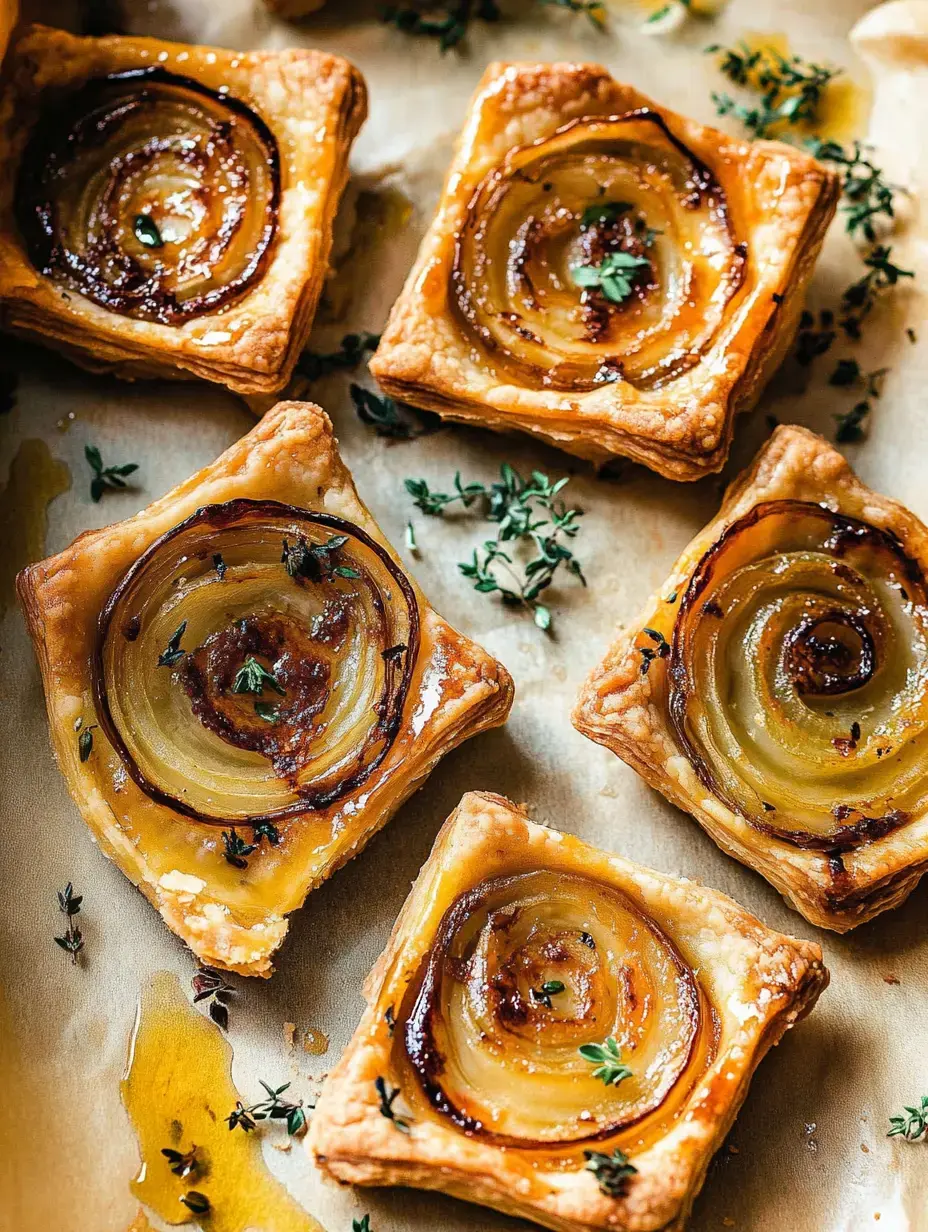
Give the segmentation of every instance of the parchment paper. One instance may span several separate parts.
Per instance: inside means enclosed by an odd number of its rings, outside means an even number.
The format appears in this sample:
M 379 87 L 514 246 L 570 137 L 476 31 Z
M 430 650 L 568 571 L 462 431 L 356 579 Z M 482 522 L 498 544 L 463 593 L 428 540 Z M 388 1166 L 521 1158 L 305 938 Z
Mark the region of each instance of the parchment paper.
M 509 724 L 451 754 L 382 834 L 297 912 L 271 981 L 238 981 L 230 1031 L 236 1083 L 253 1100 L 259 1076 L 309 1097 L 350 1036 L 361 1011 L 360 987 L 444 818 L 466 789 L 491 789 L 528 803 L 535 817 L 665 871 L 695 877 L 730 894 L 776 928 L 821 941 L 834 979 L 815 1012 L 763 1063 L 727 1146 L 716 1161 L 691 1223 L 694 1229 L 736 1228 L 751 1232 L 851 1232 L 872 1227 L 900 1232 L 928 1228 L 928 1147 L 885 1138 L 888 1116 L 928 1091 L 928 888 L 924 884 L 903 907 L 843 938 L 811 928 L 761 879 L 723 855 L 690 819 L 671 808 L 610 753 L 577 735 L 567 719 L 578 686 L 622 620 L 630 619 L 719 501 L 719 480 L 678 486 L 636 467 L 607 482 L 564 455 L 527 442 L 452 427 L 409 444 L 388 445 L 356 420 L 341 376 L 319 383 L 312 392 L 331 415 L 362 495 L 396 545 L 412 515 L 421 555 L 403 557 L 439 610 L 501 659 L 516 677 L 517 698 Z M 52 760 L 38 674 L 18 610 L 10 609 L 2 626 L 0 912 L 3 1003 L 0 1019 L 0 1227 L 6 1232 L 124 1232 L 138 1211 L 127 1186 L 138 1165 L 135 1139 L 117 1094 L 139 990 L 157 969 L 174 970 L 188 987 L 194 962 L 129 882 L 95 848 Z M 284 24 L 251 0 L 136 0 L 120 16 L 131 31 L 240 48 L 315 45 L 347 55 L 366 73 L 372 114 L 355 148 L 353 167 L 367 189 L 384 177 L 416 203 L 407 225 L 356 261 L 351 309 L 341 322 L 319 322 L 312 349 L 328 351 L 349 328 L 379 329 L 406 273 L 439 187 L 454 133 L 483 66 L 492 58 L 577 58 L 603 61 L 620 77 L 676 108 L 712 120 L 711 89 L 724 88 L 703 46 L 754 31 L 788 35 L 793 51 L 842 64 L 863 85 L 868 74 L 846 41 L 851 26 L 870 7 L 861 0 L 734 0 L 712 24 L 692 19 L 677 33 L 651 38 L 639 30 L 647 5 L 615 0 L 609 34 L 599 36 L 582 18 L 511 1 L 519 20 L 475 30 L 465 53 L 440 57 L 434 43 L 407 39 L 377 23 L 373 4 L 336 0 L 303 25 Z M 90 377 L 46 353 L 17 344 L 4 351 L 22 373 L 15 409 L 0 421 L 1 477 L 26 441 L 40 439 L 71 471 L 72 483 L 49 507 L 46 551 L 59 550 L 81 531 L 130 514 L 215 457 L 253 422 L 242 401 L 212 386 L 122 383 Z M 591 583 L 587 591 L 567 581 L 550 592 L 556 632 L 548 638 L 525 619 L 472 592 L 454 567 L 485 534 L 470 517 L 427 521 L 412 508 L 401 481 L 411 474 L 443 487 L 455 473 L 488 481 L 504 457 L 517 466 L 576 475 L 565 493 L 587 511 L 577 549 Z M 866 443 L 847 448 L 863 478 L 928 517 L 928 332 L 923 299 L 908 291 L 869 325 L 860 347 L 839 346 L 811 372 L 787 366 L 756 412 L 739 423 L 729 475 L 746 462 L 769 430 L 766 415 L 810 425 L 830 436 L 850 397 L 825 382 L 836 356 L 854 354 L 864 369 L 893 366 Z M 480 1207 L 406 1190 L 339 1190 L 322 1183 L 299 1148 L 285 1154 L 266 1146 L 270 1166 L 330 1232 L 341 1232 L 367 1210 L 375 1232 L 523 1228 Z M 900 174 L 926 177 L 926 78 L 877 98 L 875 123 Z M 83 447 L 99 445 L 106 460 L 140 462 L 139 487 L 92 505 Z M 85 962 L 73 968 L 51 939 L 61 929 L 54 892 L 70 880 L 84 897 Z M 812 305 L 834 304 L 860 265 L 837 227 L 814 279 Z M 26 535 L 41 488 L 19 470 L 18 506 L 0 529 L 23 562 L 44 549 Z M 313 1058 L 299 1045 L 307 1027 L 330 1035 L 328 1054 Z M 70 4 L 49 4 L 30 13 L 75 28 Z M 924 247 L 912 238 L 905 252 L 928 280 Z M 354 184 L 343 214 L 341 246 L 350 246 Z M 286 1048 L 283 1023 L 297 1023 L 297 1048 Z

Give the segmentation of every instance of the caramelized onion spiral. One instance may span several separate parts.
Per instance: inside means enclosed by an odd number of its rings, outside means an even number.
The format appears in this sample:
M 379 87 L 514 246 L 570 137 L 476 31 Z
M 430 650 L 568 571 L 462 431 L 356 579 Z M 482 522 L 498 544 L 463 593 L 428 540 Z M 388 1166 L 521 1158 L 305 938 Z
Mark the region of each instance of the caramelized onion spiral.
M 784 499 L 761 504 L 733 524 L 700 561 L 681 603 L 670 655 L 670 712 L 680 742 L 704 784 L 757 829 L 801 847 L 839 852 L 888 833 L 928 805 L 928 599 L 923 572 L 892 533 L 814 504 Z
M 667 1118 L 691 1088 L 711 1046 L 710 1015 L 695 977 L 669 938 L 619 890 L 588 878 L 540 870 L 487 881 L 457 899 L 445 914 L 413 995 L 404 1026 L 403 1047 L 430 1106 L 468 1132 L 507 1146 L 575 1152 L 583 1145 L 609 1138 L 653 1118 Z M 632 1074 L 617 1083 L 603 1081 L 579 1048 L 606 1042 L 613 1038 Z
M 97 719 L 135 783 L 153 799 L 190 818 L 216 824 L 256 824 L 326 807 L 364 783 L 390 750 L 398 732 L 419 643 L 418 606 L 409 582 L 385 550 L 353 523 L 274 502 L 241 499 L 203 508 L 156 541 L 125 574 L 101 613 L 93 670 Z
M 515 149 L 482 183 L 472 199 L 458 242 L 452 277 L 452 299 L 462 323 L 494 361 L 528 386 L 580 392 L 620 378 L 641 389 L 660 387 L 697 363 L 720 327 L 729 301 L 742 280 L 745 250 L 733 236 L 724 193 L 709 171 L 670 131 L 662 118 L 646 108 L 619 116 L 578 119 L 530 146 Z M 578 269 L 600 267 L 614 259 L 624 261 L 630 286 L 622 299 L 578 282 Z
M 237 298 L 263 275 L 276 233 L 280 193 L 280 164 L 276 140 L 264 121 L 242 102 L 156 66 L 93 79 L 46 111 L 36 125 L 22 159 L 17 192 L 18 221 L 33 265 L 60 285 L 125 316 L 171 325 L 222 307 Z

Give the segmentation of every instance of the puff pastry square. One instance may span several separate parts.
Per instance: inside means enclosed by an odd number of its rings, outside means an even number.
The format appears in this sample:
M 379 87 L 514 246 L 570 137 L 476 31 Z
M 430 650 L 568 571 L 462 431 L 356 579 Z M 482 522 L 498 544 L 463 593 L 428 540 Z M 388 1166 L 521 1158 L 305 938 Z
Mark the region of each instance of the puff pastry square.
M 658 874 L 530 821 L 523 811 L 496 794 L 466 794 L 438 837 L 366 986 L 367 1008 L 351 1042 L 324 1087 L 311 1123 L 308 1147 L 320 1169 L 340 1181 L 366 1185 L 408 1185 L 445 1192 L 565 1232 L 595 1229 L 647 1232 L 682 1228 L 711 1159 L 738 1112 L 757 1064 L 784 1033 L 810 1010 L 828 981 L 819 946 L 772 932 L 726 897 L 695 883 Z
M 22 571 L 17 586 L 40 664 L 56 756 L 75 802 L 100 845 L 203 962 L 247 974 L 268 975 L 290 911 L 385 824 L 445 753 L 473 734 L 504 722 L 512 702 L 512 679 L 499 663 L 436 614 L 403 569 L 359 497 L 338 453 L 329 418 L 313 404 L 283 402 L 212 464 L 128 521 L 83 534 L 66 551 Z
M 581 691 L 572 721 L 581 732 L 611 749 L 677 806 L 690 813 L 722 849 L 767 878 L 806 920 L 842 933 L 903 902 L 928 868 L 928 530 L 912 513 L 862 484 L 839 453 L 820 437 L 800 427 L 780 427 L 727 493 L 717 517 L 689 544 L 641 616 L 620 633 Z
M 691 480 L 721 468 L 729 451 L 735 413 L 750 408 L 787 350 L 797 325 L 805 289 L 838 197 L 838 178 L 811 157 L 780 142 L 739 140 L 679 115 L 615 80 L 597 64 L 491 64 L 472 102 L 435 216 L 370 367 L 386 392 L 446 416 L 499 430 L 522 429 L 593 462 L 626 455 L 673 479 Z
M 347 177 L 348 152 L 366 114 L 366 88 L 358 71 L 340 57 L 303 49 L 242 53 L 133 37 L 78 38 L 59 30 L 31 25 L 15 37 L 4 67 L 0 112 L 0 159 L 6 171 L 0 190 L 0 326 L 60 350 L 82 366 L 128 378 L 193 375 L 245 394 L 276 393 L 286 384 L 308 336 L 328 265 L 334 214 Z

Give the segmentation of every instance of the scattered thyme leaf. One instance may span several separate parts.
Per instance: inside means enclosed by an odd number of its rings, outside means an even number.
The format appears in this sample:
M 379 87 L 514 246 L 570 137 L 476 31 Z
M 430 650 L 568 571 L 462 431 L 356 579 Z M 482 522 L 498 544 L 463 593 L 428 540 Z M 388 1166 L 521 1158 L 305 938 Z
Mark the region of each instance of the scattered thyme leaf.
M 267 702 L 259 701 L 255 703 L 254 708 L 257 715 L 266 722 L 273 724 L 279 720 L 280 714 L 279 707 Z
M 213 968 L 202 966 L 196 970 L 191 982 L 194 993 L 194 1003 L 207 1000 L 210 1019 L 223 1030 L 228 1030 L 229 1018 L 228 1003 L 235 991 L 232 986 L 226 983 L 221 972 Z
M 222 553 L 215 553 L 212 558 L 214 567 L 216 570 L 220 580 L 223 580 L 227 571 L 227 566 L 221 554 Z
M 580 223 L 581 229 L 586 230 L 598 224 L 610 224 L 615 222 L 624 214 L 634 208 L 631 203 L 622 201 L 610 201 L 588 206 L 582 213 Z
M 223 854 L 226 861 L 238 869 L 247 869 L 247 859 L 257 848 L 257 844 L 248 844 L 237 832 L 233 827 L 221 833 L 224 846 Z
M 499 480 L 488 486 L 478 483 L 464 484 L 457 472 L 452 493 L 433 492 L 424 479 L 405 479 L 405 487 L 419 509 L 431 516 L 442 516 L 447 507 L 459 501 L 467 510 L 480 500 L 487 520 L 498 525 L 497 536 L 473 550 L 471 561 L 459 562 L 458 568 L 480 594 L 498 594 L 504 605 L 524 607 L 543 631 L 551 628 L 551 612 L 538 598 L 549 587 L 560 566 L 586 586 L 581 566 L 568 544 L 578 534 L 581 510 L 567 507 L 558 496 L 568 481 L 567 477 L 554 482 L 542 472 L 535 471 L 526 479 L 508 463 L 502 463 Z M 521 569 L 508 549 L 510 544 L 519 544 L 535 551 Z
M 922 1096 L 917 1106 L 904 1106 L 904 1115 L 893 1116 L 889 1118 L 890 1128 L 887 1137 L 901 1136 L 908 1141 L 916 1141 L 920 1138 L 928 1139 L 928 1095 Z
M 205 1214 L 209 1213 L 211 1206 L 208 1198 L 202 1193 L 198 1191 L 192 1190 L 180 1196 L 180 1202 L 186 1206 L 191 1211 L 196 1214 Z
M 171 1148 L 162 1148 L 161 1153 L 168 1161 L 171 1172 L 184 1179 L 198 1169 L 199 1162 L 196 1156 L 197 1148 L 194 1144 L 189 1151 L 183 1153 Z
M 592 1076 L 601 1079 L 605 1085 L 617 1085 L 632 1075 L 633 1071 L 621 1061 L 621 1052 L 615 1037 L 610 1036 L 601 1044 L 588 1044 L 580 1046 L 578 1050 L 582 1057 L 595 1065 Z
M 890 225 L 895 216 L 895 196 L 899 190 L 885 180 L 883 171 L 868 157 L 868 148 L 857 141 L 847 148 L 836 142 L 812 138 L 806 144 L 813 155 L 822 161 L 832 162 L 841 169 L 843 205 L 846 232 L 854 239 L 861 235 L 871 244 L 877 240 L 876 220 Z
M 97 727 L 95 723 L 81 729 L 78 739 L 78 750 L 80 763 L 83 763 L 87 761 L 92 753 L 94 741 L 93 732 Z
M 395 1127 L 402 1132 L 408 1134 L 410 1130 L 410 1122 L 408 1118 L 397 1115 L 393 1106 L 400 1093 L 400 1087 L 390 1089 L 381 1075 L 375 1079 L 375 1088 L 380 1101 L 379 1110 L 383 1116 L 392 1121 Z
M 587 1161 L 585 1168 L 594 1174 L 602 1192 L 611 1197 L 620 1196 L 624 1191 L 630 1177 L 636 1174 L 638 1170 L 630 1164 L 627 1156 L 617 1148 L 610 1155 L 594 1151 L 583 1151 Z
M 650 266 L 649 260 L 623 251 L 614 251 L 606 254 L 599 265 L 574 266 L 571 270 L 571 275 L 576 285 L 586 290 L 600 291 L 609 301 L 618 304 L 622 303 L 632 294 L 634 287 L 635 270 Z
M 863 400 L 857 403 L 848 411 L 835 417 L 837 425 L 835 438 L 838 443 L 856 443 L 864 439 L 865 433 L 864 424 L 872 409 L 869 401 Z
M 671 646 L 664 636 L 658 631 L 649 627 L 644 627 L 642 632 L 656 644 L 652 647 L 646 645 L 638 648 L 642 660 L 640 668 L 640 674 L 645 675 L 649 672 L 652 662 L 658 658 L 665 658 L 670 654 Z
M 78 956 L 84 947 L 82 932 L 75 922 L 75 917 L 80 913 L 83 896 L 74 894 L 72 883 L 68 882 L 63 891 L 58 891 L 57 898 L 59 911 L 65 915 L 67 922 L 65 935 L 53 937 L 57 945 L 70 955 L 72 964 L 77 966 Z
M 249 655 L 241 668 L 237 672 L 232 685 L 232 692 L 238 694 L 249 694 L 262 695 L 265 687 L 269 688 L 280 695 L 284 695 L 286 691 L 280 684 L 272 672 L 267 671 L 263 666 L 253 655 Z
M 295 578 L 302 577 L 314 582 L 328 580 L 336 576 L 352 579 L 359 579 L 361 574 L 353 567 L 338 563 L 337 554 L 349 541 L 347 535 L 332 536 L 323 544 L 312 543 L 299 536 L 292 545 L 284 538 L 281 560 L 290 576 Z
M 138 464 L 134 463 L 108 466 L 104 467 L 100 451 L 95 445 L 85 444 L 84 451 L 85 457 L 93 473 L 90 489 L 91 499 L 97 504 L 106 490 L 118 490 L 127 488 L 126 478 L 138 470 Z
M 848 337 L 857 340 L 861 335 L 861 324 L 873 309 L 880 295 L 904 278 L 914 278 L 914 271 L 904 269 L 892 262 L 892 249 L 888 246 L 876 245 L 862 258 L 867 271 L 862 277 L 845 289 L 842 296 L 840 325 Z
M 187 622 L 185 619 L 178 627 L 171 636 L 164 651 L 159 654 L 157 666 L 173 666 L 185 657 L 185 652 L 180 648 L 180 644 L 187 627 Z
M 389 1034 L 392 1038 L 396 1025 L 395 1014 L 393 1005 L 391 1004 L 386 1009 L 384 1013 L 384 1019 L 387 1025 Z
M 334 372 L 353 370 L 359 366 L 367 353 L 376 350 L 380 340 L 380 335 L 365 331 L 346 335 L 342 338 L 339 350 L 328 354 L 317 354 L 307 351 L 302 354 L 296 365 L 296 371 L 310 381 L 315 381 L 327 376 Z
M 545 1008 L 552 1009 L 552 1004 L 551 997 L 559 994 L 565 992 L 565 986 L 563 982 L 559 980 L 550 980 L 545 982 L 538 988 L 530 988 L 530 995 L 532 1000 L 547 1007 Z
M 159 249 L 164 247 L 164 240 L 158 227 L 149 214 L 137 214 L 134 220 L 133 229 L 136 238 L 145 248 Z
M 604 0 L 537 0 L 544 7 L 556 7 L 565 9 L 571 12 L 585 15 L 596 30 L 604 30 L 606 23 L 606 12 Z
M 352 1232 L 371 1232 L 370 1219 L 370 1214 L 365 1214 L 360 1220 L 356 1219 L 353 1219 L 352 1226 Z
M 306 1115 L 303 1100 L 298 1105 L 280 1097 L 291 1086 L 289 1082 L 275 1089 L 262 1080 L 258 1080 L 268 1097 L 250 1106 L 243 1105 L 241 1101 L 237 1101 L 234 1109 L 226 1118 L 229 1129 L 234 1130 L 237 1126 L 247 1133 L 256 1129 L 257 1122 L 264 1120 L 285 1120 L 289 1136 L 296 1136 L 302 1133 L 306 1126 Z
M 350 394 L 359 418 L 366 424 L 374 428 L 378 436 L 398 440 L 407 440 L 436 431 L 441 425 L 440 417 L 431 412 L 420 410 L 386 396 L 380 396 L 357 384 L 351 384 Z

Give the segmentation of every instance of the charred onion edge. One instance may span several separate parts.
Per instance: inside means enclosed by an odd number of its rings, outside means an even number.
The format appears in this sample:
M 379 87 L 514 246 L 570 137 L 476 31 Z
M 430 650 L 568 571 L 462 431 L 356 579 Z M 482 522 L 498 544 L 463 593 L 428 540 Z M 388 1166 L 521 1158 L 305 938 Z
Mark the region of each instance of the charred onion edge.
M 460 895 L 446 911 L 439 925 L 433 945 L 423 963 L 424 969 L 413 1007 L 404 1024 L 403 1039 L 404 1051 L 431 1106 L 467 1134 L 498 1146 L 542 1151 L 575 1150 L 586 1144 L 613 1137 L 650 1116 L 669 1098 L 674 1086 L 658 1101 L 634 1117 L 613 1123 L 591 1134 L 561 1141 L 528 1139 L 499 1134 L 487 1129 L 451 1102 L 440 1083 L 444 1060 L 434 1041 L 431 1022 L 439 1010 L 437 997 L 444 971 L 448 947 L 459 927 L 490 893 L 499 886 L 519 876 L 496 878 Z M 702 992 L 694 975 L 667 934 L 626 895 L 616 887 L 601 883 L 605 890 L 621 897 L 631 911 L 659 941 L 671 958 L 678 974 L 676 988 L 685 994 L 684 1016 L 692 1029 L 688 1050 L 680 1071 L 681 1080 L 692 1060 L 703 1024 Z M 713 1020 L 711 1008 L 708 1019 Z
M 409 580 L 385 549 L 357 525 L 333 515 L 314 512 L 276 501 L 238 498 L 225 503 L 204 506 L 154 541 L 126 572 L 109 597 L 98 618 L 96 639 L 91 661 L 91 678 L 97 721 L 134 782 L 152 800 L 191 819 L 212 825 L 229 825 L 229 817 L 204 814 L 150 782 L 130 754 L 113 719 L 108 700 L 103 660 L 104 649 L 112 618 L 125 592 L 154 556 L 176 536 L 193 527 L 202 526 L 220 530 L 239 522 L 278 519 L 321 525 L 358 541 L 381 561 L 400 590 L 409 612 L 409 637 L 402 676 L 389 715 L 380 715 L 373 730 L 385 740 L 375 758 L 328 792 L 305 795 L 293 803 L 272 811 L 235 821 L 235 825 L 250 826 L 319 810 L 339 801 L 366 781 L 382 762 L 398 736 L 413 672 L 418 658 L 420 631 L 418 602 Z M 396 663 L 395 659 L 385 662 L 387 682 Z M 281 566 L 282 579 L 288 578 Z
M 608 125 L 641 120 L 654 123 L 668 140 L 694 169 L 694 184 L 701 196 L 710 193 L 718 198 L 719 212 L 731 239 L 735 262 L 732 267 L 730 299 L 737 291 L 743 281 L 747 257 L 747 245 L 737 242 L 731 226 L 726 194 L 706 164 L 688 149 L 685 143 L 674 135 L 662 115 L 647 106 L 614 115 L 597 115 L 577 117 L 548 135 L 508 152 L 501 164 L 486 175 L 474 191 L 467 205 L 465 218 L 455 238 L 454 254 L 450 278 L 453 292 L 450 296 L 451 305 L 463 328 L 472 332 L 490 353 L 501 349 L 486 326 L 480 326 L 475 319 L 477 315 L 462 267 L 464 236 L 478 229 L 480 218 L 478 208 L 481 197 L 495 192 L 503 180 L 511 177 L 511 166 L 515 159 L 527 151 L 540 150 L 554 140 L 582 126 Z M 504 349 L 506 361 L 534 374 L 543 370 Z M 590 389 L 599 387 L 595 381 L 582 383 Z M 577 390 L 578 383 L 563 386 L 564 390 Z M 621 357 L 608 355 L 603 362 Z
M 48 278 L 61 268 L 56 258 L 58 219 L 50 237 L 38 219 L 38 206 L 51 206 L 41 180 L 46 160 L 30 156 L 36 147 L 45 152 L 61 147 L 61 127 L 70 135 L 91 111 L 96 101 L 103 103 L 106 88 L 121 82 L 159 83 L 177 86 L 206 97 L 246 120 L 253 128 L 265 152 L 271 180 L 271 194 L 265 210 L 264 236 L 246 268 L 236 280 L 169 310 L 161 301 L 162 297 L 152 292 L 151 299 L 168 320 L 141 319 L 153 324 L 172 324 L 211 312 L 242 296 L 264 274 L 278 229 L 281 192 L 280 156 L 277 141 L 268 124 L 245 102 L 229 94 L 221 94 L 195 80 L 157 66 L 148 66 L 90 79 L 43 112 L 28 139 L 17 175 L 17 217 L 31 263 Z M 105 284 L 79 282 L 66 267 L 62 272 L 74 279 L 71 289 L 108 310 L 131 317 L 122 299 Z M 85 94 L 88 100 L 79 117 L 68 124 L 68 113 Z
M 905 579 L 925 591 L 926 583 L 921 567 L 907 552 L 900 538 L 893 532 L 830 509 L 826 505 L 790 499 L 761 502 L 727 527 L 701 558 L 682 598 L 673 630 L 668 669 L 669 692 L 668 711 L 677 739 L 703 786 L 735 813 L 761 833 L 802 849 L 822 851 L 827 854 L 849 851 L 862 844 L 882 838 L 907 823 L 911 818 L 902 810 L 892 810 L 883 817 L 867 817 L 861 813 L 859 821 L 838 828 L 827 836 L 814 835 L 807 831 L 782 829 L 745 812 L 724 792 L 703 756 L 690 741 L 686 728 L 689 675 L 683 652 L 684 626 L 713 576 L 716 562 L 730 541 L 769 516 L 796 516 L 821 518 L 832 526 L 838 539 L 870 544 L 890 552 L 897 559 Z M 834 815 L 837 820 L 858 813 L 857 809 L 836 802 Z M 841 547 L 836 545 L 835 554 L 841 556 Z

